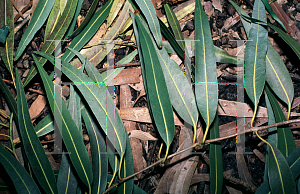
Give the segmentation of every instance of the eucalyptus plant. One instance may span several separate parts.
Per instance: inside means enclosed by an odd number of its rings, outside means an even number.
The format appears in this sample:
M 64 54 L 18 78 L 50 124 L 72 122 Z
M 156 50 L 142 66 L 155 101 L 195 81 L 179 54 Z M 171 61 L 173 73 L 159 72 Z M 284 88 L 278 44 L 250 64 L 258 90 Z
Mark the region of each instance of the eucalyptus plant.
M 0 79 L 1 92 L 11 112 L 5 117 L 10 118 L 10 126 L 0 123 L 4 127 L 8 129 L 10 142 L 0 146 L 0 162 L 6 171 L 17 193 L 146 193 L 134 184 L 133 157 L 129 138 L 119 113 L 110 94 L 108 83 L 125 68 L 118 66 L 129 62 L 137 56 L 139 57 L 144 87 L 146 92 L 149 111 L 155 127 L 162 141 L 160 152 L 165 149 L 164 157 L 158 160 L 152 167 L 180 153 L 169 155 L 170 146 L 174 139 L 175 129 L 173 110 L 193 131 L 192 146 L 186 149 L 192 149 L 199 145 L 202 154 L 205 146 L 209 144 L 210 184 L 211 193 L 222 193 L 223 185 L 223 164 L 220 140 L 232 137 L 220 138 L 218 118 L 218 90 L 217 63 L 227 63 L 236 64 L 240 60 L 244 60 L 245 90 L 254 108 L 251 126 L 253 126 L 261 96 L 265 95 L 270 125 L 275 124 L 273 128 L 269 127 L 269 132 L 273 132 L 266 141 L 257 132 L 261 128 L 255 130 L 256 136 L 268 145 L 265 169 L 266 176 L 262 185 L 258 188 L 257 193 L 297 193 L 298 177 L 300 173 L 300 150 L 296 148 L 291 129 L 287 126 L 280 126 L 281 122 L 289 120 L 294 93 L 292 80 L 281 58 L 269 41 L 267 26 L 275 30 L 290 46 L 300 59 L 300 46 L 286 33 L 283 25 L 274 13 L 266 0 L 255 0 L 251 17 L 231 0 L 229 1 L 237 10 L 247 35 L 244 59 L 228 55 L 225 51 L 213 45 L 209 22 L 200 0 L 195 0 L 194 9 L 195 32 L 194 49 L 194 64 L 191 63 L 177 17 L 169 5 L 164 5 L 167 20 L 163 21 L 157 17 L 156 12 L 151 0 L 107 0 L 98 10 L 99 0 L 94 0 L 81 24 L 75 29 L 76 22 L 84 0 L 40 0 L 22 37 L 14 55 L 14 37 L 13 6 L 10 0 L 0 0 L 0 38 L 0 55 L 3 63 L 11 77 L 17 96 L 15 100 L 4 80 Z M 51 112 L 34 127 L 31 120 L 25 95 L 25 91 L 35 76 L 41 78 L 49 107 Z M 58 127 L 64 146 L 60 153 L 67 152 L 72 154 L 63 154 L 59 170 L 53 170 L 39 138 L 54 131 Z M 14 70 L 14 62 L 19 60 L 30 43 L 44 24 L 46 24 L 43 47 L 32 55 L 34 62 L 23 83 L 16 67 Z M 106 73 L 100 74 L 96 66 L 102 62 L 114 48 L 121 48 L 125 45 L 114 44 L 123 37 L 130 37 L 129 46 L 138 48 L 118 62 L 113 70 L 113 74 Z M 59 79 L 58 70 L 71 82 L 69 99 L 65 102 L 61 102 Z M 107 29 L 102 39 L 92 46 L 85 47 L 102 25 L 106 25 Z M 92 162 L 91 162 L 82 137 L 82 119 L 86 127 L 90 142 Z M 185 73 L 168 54 L 177 54 L 186 64 Z M 12 138 L 13 122 L 15 122 L 21 142 L 14 142 Z M 268 23 L 266 19 L 266 11 L 283 27 L 277 27 Z M 199 142 L 197 124 L 203 119 L 204 136 Z M 68 46 L 62 54 L 56 52 L 64 42 L 68 40 Z M 278 100 L 287 106 L 288 114 L 286 118 L 279 105 Z M 45 64 L 53 65 L 54 71 L 49 75 L 44 68 Z M 6 182 L 0 182 L 0 189 L 7 190 L 12 186 Z M 19 143 L 23 154 L 17 155 L 15 148 Z M 166 38 L 167 42 L 163 41 L 162 37 Z

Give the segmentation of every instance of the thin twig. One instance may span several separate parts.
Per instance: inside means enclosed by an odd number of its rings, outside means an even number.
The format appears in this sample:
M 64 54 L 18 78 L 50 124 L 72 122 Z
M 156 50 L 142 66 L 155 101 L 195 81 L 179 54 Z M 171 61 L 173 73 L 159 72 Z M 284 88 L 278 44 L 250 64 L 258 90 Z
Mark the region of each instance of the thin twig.
M 281 122 L 266 126 L 258 127 L 253 127 L 249 129 L 239 133 L 231 135 L 225 137 L 208 140 L 205 141 L 205 144 L 209 144 L 215 142 L 227 139 L 241 135 L 246 133 L 259 131 L 270 128 L 280 126 L 289 124 L 293 123 L 297 123 L 300 122 L 300 119 L 296 119 L 292 120 L 286 121 Z M 159 164 L 164 160 L 162 159 L 159 160 L 140 171 L 137 172 L 133 174 L 123 178 L 117 181 L 117 183 L 116 183 L 107 189 L 103 194 L 105 194 L 107 193 L 115 187 L 116 187 L 124 182 L 145 171 Z M 194 148 L 199 145 L 201 146 L 200 150 L 204 145 L 200 143 L 196 143 L 191 146 L 185 149 L 175 153 L 168 156 L 167 159 L 173 158 L 173 157 L 186 151 Z
M 33 1 L 34 0 L 31 0 L 28 5 L 21 10 L 22 15 L 24 13 L 31 8 Z M 17 22 L 20 17 L 20 16 L 19 12 L 15 17 L 14 19 L 14 23 Z
M 20 16 L 24 19 L 24 16 L 23 15 L 18 8 L 14 0 L 10 0 L 13 5 Z

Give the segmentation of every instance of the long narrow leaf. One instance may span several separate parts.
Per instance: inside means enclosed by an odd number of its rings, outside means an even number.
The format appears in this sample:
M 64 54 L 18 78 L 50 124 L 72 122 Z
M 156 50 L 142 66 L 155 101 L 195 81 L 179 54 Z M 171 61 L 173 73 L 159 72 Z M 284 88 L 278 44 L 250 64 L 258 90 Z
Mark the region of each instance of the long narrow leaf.
M 269 182 L 272 193 L 277 194 L 283 194 L 281 193 L 288 194 L 295 194 L 297 193 L 296 189 L 296 185 L 294 181 L 292 173 L 286 160 L 279 150 L 278 151 L 275 147 L 271 146 L 269 149 L 268 168 L 268 172 Z
M 254 106 L 254 113 L 253 117 L 251 121 L 251 126 L 252 126 L 258 107 L 258 103 L 264 87 L 266 76 L 266 63 L 265 61 L 267 49 L 267 40 L 268 32 L 265 27 L 255 23 L 252 23 L 249 32 L 248 40 L 246 44 L 245 55 L 245 89 L 249 98 L 253 102 Z M 266 17 L 265 10 L 264 6 L 261 0 L 256 0 L 254 4 L 252 17 L 259 20 L 266 21 Z
M 28 173 L 25 169 L 16 158 L 14 158 L 1 144 L 0 147 L 0 162 L 3 166 L 10 177 L 15 187 L 15 188 L 18 193 L 27 194 L 25 193 L 32 194 L 40 194 L 39 188 L 38 187 L 33 179 Z
M 141 48 L 142 52 L 144 67 L 144 85 L 147 85 L 147 97 L 150 103 L 150 107 L 155 124 L 163 140 L 166 144 L 168 154 L 169 147 L 174 137 L 175 129 L 174 121 L 173 112 L 164 76 L 161 66 L 160 67 L 159 59 L 156 53 L 152 53 L 155 49 L 155 45 L 152 44 L 152 41 L 149 35 L 143 26 L 139 18 L 136 18 L 139 34 Z
M 26 99 L 21 80 L 18 72 L 16 68 L 16 81 L 17 97 L 18 95 L 17 102 L 18 118 L 20 134 L 22 140 L 22 144 L 25 152 L 30 164 L 32 170 L 39 183 L 43 189 L 47 193 L 57 193 L 55 178 L 49 161 L 41 144 L 33 128 Z
M 284 102 L 288 105 L 288 119 L 291 109 L 291 103 L 293 99 L 294 95 L 294 89 L 292 81 L 288 71 L 280 56 L 269 41 L 267 41 L 268 47 L 266 57 L 266 80 L 269 85 L 276 95 Z M 238 6 L 232 1 L 228 1 L 233 5 L 239 14 L 241 16 L 248 16 L 246 12 Z M 248 21 L 243 18 L 245 17 L 240 17 L 246 32 L 249 36 L 250 24 Z
M 59 118 L 54 118 L 63 125 L 58 125 L 60 131 L 66 147 L 68 152 L 73 153 L 69 155 L 73 165 L 78 175 L 84 184 L 91 190 L 92 172 L 91 166 L 87 152 L 81 136 L 77 127 L 71 116 L 64 103 L 57 103 L 54 99 L 54 86 L 52 82 L 45 71 L 41 66 L 37 60 L 35 56 L 33 56 L 38 70 L 40 74 L 43 81 L 47 96 L 53 116 L 56 110 L 60 116 Z M 55 94 L 59 94 L 59 92 L 55 90 Z
M 163 47 L 162 46 L 162 39 L 160 29 L 160 25 L 156 15 L 156 12 L 151 0 L 135 0 L 135 1 L 139 7 L 145 18 L 146 19 L 153 36 L 159 48 Z
M 185 50 L 185 47 L 184 38 L 181 31 L 180 25 L 178 19 L 177 19 L 175 14 L 171 8 L 168 4 L 166 4 L 164 5 L 164 9 L 165 9 L 168 22 L 169 23 L 171 27 L 175 37 L 182 49 Z
M 42 26 L 46 20 L 55 2 L 54 0 L 40 0 L 32 16 L 30 24 L 29 24 L 24 33 L 20 41 L 17 51 L 16 50 L 15 60 L 18 60 L 27 46 L 33 38 L 35 34 Z M 57 39 L 52 39 L 55 40 Z
M 4 26 L 8 26 L 10 30 L 8 35 L 4 44 L 4 46 L 0 46 L 0 56 L 9 72 L 15 85 L 15 82 L 13 74 L 13 60 L 14 40 L 14 30 L 13 32 L 14 26 L 14 20 L 13 7 L 12 3 L 8 0 L 1 0 L 0 3 L 0 17 L 2 18 L 0 21 L 0 27 Z
M 220 142 L 217 142 L 210 144 L 210 147 L 209 159 L 210 167 L 210 192 L 216 194 L 220 193 L 222 192 L 223 180 L 223 172 L 222 153 L 221 146 Z M 216 115 L 215 119 L 212 124 L 210 130 L 210 139 L 220 138 L 219 137 L 219 133 L 218 116 Z
M 296 147 L 293 135 L 289 127 L 287 126 L 280 126 L 282 127 L 277 127 L 277 134 L 278 132 L 277 139 L 277 147 L 281 152 L 284 156 L 284 157 L 288 157 L 296 148 Z M 267 84 L 265 88 L 265 89 L 269 99 L 274 113 L 275 119 L 277 123 L 280 122 L 286 121 L 286 119 L 275 97 L 270 90 Z
M 72 20 L 69 28 L 64 37 L 66 37 L 63 39 L 67 39 L 65 38 L 68 37 L 74 32 L 75 24 L 76 26 L 78 16 L 81 10 L 82 4 L 84 0 L 78 0 L 77 5 L 76 7 L 74 16 Z
M 75 175 L 76 175 L 75 170 L 71 163 L 69 156 L 65 154 L 62 155 L 62 156 L 60 168 L 58 175 L 57 182 L 57 187 L 60 193 L 66 193 L 64 194 L 70 193 L 68 194 L 76 193 L 76 192 L 78 185 L 78 181 Z M 81 121 L 79 126 L 79 120 L 77 115 L 81 113 L 77 111 L 76 94 L 73 85 L 70 85 L 70 94 L 68 102 L 68 109 L 70 113 L 72 118 L 76 124 L 77 128 L 81 129 Z M 80 133 L 81 135 L 81 131 L 79 131 Z
M 63 38 L 63 37 L 67 30 L 74 15 L 76 5 L 78 0 L 73 0 L 75 1 L 68 1 L 66 7 L 63 12 L 53 31 L 49 37 L 49 41 L 45 41 L 45 43 L 42 48 L 41 51 L 49 54 L 52 54 L 55 49 L 55 41 L 58 41 Z M 24 86 L 26 86 L 32 79 L 37 73 L 35 66 L 32 66 L 24 82 Z M 47 61 L 47 60 L 41 57 L 38 60 L 41 65 L 43 66 Z
M 286 29 L 284 25 L 274 12 L 268 1 L 269 0 L 262 0 L 262 1 L 264 4 L 267 10 L 272 17 L 280 24 L 282 28 L 286 31 Z
M 201 4 L 200 0 L 196 0 L 195 9 L 195 40 L 196 38 L 195 46 L 195 94 L 198 107 L 200 113 L 206 124 L 206 129 L 203 141 L 205 141 L 206 136 L 208 132 L 209 127 L 213 121 L 215 117 L 217 108 L 218 100 L 218 86 L 216 70 L 216 64 L 214 50 L 208 19 L 205 13 Z
M 118 177 L 121 179 L 134 173 L 133 161 L 133 157 L 131 147 L 130 141 L 128 135 L 126 135 L 126 151 L 124 156 L 124 160 L 122 164 L 121 173 L 121 177 Z M 127 194 L 131 194 L 133 190 L 134 183 L 134 179 L 133 178 L 129 180 L 118 186 L 118 193 Z
M 95 11 L 97 7 L 99 0 L 94 0 L 88 11 L 88 12 L 85 17 L 81 24 L 80 25 L 68 38 L 69 39 L 76 36 L 76 35 L 80 33 L 89 22 Z
M 103 193 L 105 190 L 107 181 L 108 167 L 108 162 L 106 150 L 106 146 L 105 141 L 103 136 L 100 132 L 100 130 L 94 119 L 86 108 L 83 108 L 81 112 L 86 126 L 90 141 L 91 146 L 92 158 L 93 178 L 92 189 L 92 193 L 94 194 Z
M 53 7 L 48 18 L 45 31 L 44 37 L 44 41 L 45 43 L 48 39 L 50 35 L 54 29 L 56 25 L 59 20 L 59 18 L 62 14 L 67 2 L 67 0 L 55 0 L 54 6 Z
M 123 5 L 125 1 L 126 0 L 115 0 L 112 5 L 109 15 L 107 19 L 107 27 L 109 27 L 112 23 L 118 14 Z
M 62 72 L 74 83 L 80 83 L 76 85 L 79 90 L 87 102 L 98 122 L 104 131 L 108 136 L 109 140 L 113 142 L 116 149 L 121 156 L 125 152 L 126 146 L 125 133 L 125 129 L 120 116 L 117 110 L 113 110 L 107 111 L 106 106 L 114 107 L 114 103 L 112 99 L 106 97 L 106 86 L 104 85 L 100 75 L 96 68 L 88 61 L 86 65 L 89 69 L 86 70 L 90 70 L 94 68 L 93 74 L 97 79 L 99 81 L 94 81 L 88 77 L 79 70 L 72 66 L 68 63 L 62 60 Z M 54 57 L 45 53 L 37 52 L 40 55 L 46 58 L 54 65 Z M 112 111 L 113 117 L 107 113 Z M 107 128 L 112 129 L 112 131 L 107 130 Z M 80 57 L 84 58 L 81 54 Z M 107 122 L 105 121 L 107 117 Z
M 69 48 L 71 48 L 77 51 L 79 51 L 94 35 L 103 22 L 104 22 L 108 15 L 113 1 L 111 0 L 110 0 L 98 11 L 96 12 L 82 31 L 74 38 L 69 46 Z M 72 52 L 68 50 L 63 54 L 62 60 L 68 62 L 73 58 L 75 54 Z

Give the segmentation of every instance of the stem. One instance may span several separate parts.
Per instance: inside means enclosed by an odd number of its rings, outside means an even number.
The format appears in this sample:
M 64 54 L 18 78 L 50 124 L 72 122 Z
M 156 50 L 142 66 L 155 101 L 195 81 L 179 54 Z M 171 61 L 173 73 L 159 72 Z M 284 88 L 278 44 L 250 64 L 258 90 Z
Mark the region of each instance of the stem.
M 293 123 L 297 123 L 300 122 L 300 119 L 293 119 L 295 120 L 290 120 L 277 123 L 270 125 L 259 127 L 253 127 L 249 129 L 239 133 L 224 137 L 218 138 L 213 139 L 205 141 L 205 144 L 209 144 L 215 142 L 231 138 L 240 135 L 251 132 L 255 132 L 270 128 L 284 125 Z M 165 159 L 159 159 L 159 160 L 145 168 L 133 174 L 123 178 L 122 180 L 118 180 L 118 182 L 113 185 L 106 190 L 106 191 L 102 193 L 105 194 L 107 193 L 115 187 L 130 179 L 139 174 L 161 163 Z M 182 153 L 186 151 L 194 148 L 199 145 L 202 147 L 200 149 L 205 145 L 201 143 L 196 143 L 191 146 L 187 148 L 177 152 L 168 156 L 167 159 L 170 159 L 177 155 Z

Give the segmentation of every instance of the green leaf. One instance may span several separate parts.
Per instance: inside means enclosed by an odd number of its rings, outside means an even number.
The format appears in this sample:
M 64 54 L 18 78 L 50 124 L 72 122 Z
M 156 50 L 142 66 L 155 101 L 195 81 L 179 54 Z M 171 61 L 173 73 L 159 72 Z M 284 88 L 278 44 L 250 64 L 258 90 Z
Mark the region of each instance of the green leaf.
M 269 85 L 276 95 L 284 102 L 288 105 L 288 115 L 290 114 L 291 108 L 291 103 L 293 99 L 294 93 L 294 89 L 292 81 L 288 71 L 280 56 L 273 47 L 269 40 L 268 42 L 267 40 L 268 47 L 266 57 L 266 80 Z M 228 1 L 233 5 L 239 14 L 241 16 L 248 16 L 246 12 L 235 4 L 232 0 Z M 245 21 L 244 17 L 240 17 L 244 27 L 247 34 L 248 36 L 250 28 L 250 24 L 246 19 Z
M 270 187 L 273 194 L 280 194 L 284 193 L 289 194 L 297 193 L 296 190 L 296 185 L 294 181 L 292 173 L 286 160 L 279 150 L 272 146 L 269 147 L 268 170 L 268 174 Z
M 64 37 L 65 40 L 67 36 L 68 37 L 73 33 L 75 26 L 76 25 L 78 16 L 81 10 L 82 4 L 84 0 L 78 0 L 77 5 L 76 7 L 74 16 L 72 20 L 69 28 L 65 36 L 64 35 L 65 39 Z
M 0 191 L 8 191 L 10 189 L 8 184 L 5 183 L 7 182 L 0 181 Z M 1 155 L 1 150 L 0 153 Z
M 158 19 L 156 15 L 156 11 L 153 5 L 151 0 L 135 0 L 141 11 L 147 21 L 147 23 L 158 46 L 160 49 L 162 46 L 162 39 L 161 35 L 160 26 Z
M 53 118 L 51 114 L 49 114 L 43 118 L 34 128 L 35 131 L 38 137 L 44 136 L 45 135 L 53 131 L 54 131 L 54 125 Z
M 269 0 L 262 0 L 263 4 L 264 2 L 265 7 L 271 16 L 280 24 L 282 28 L 286 31 L 286 29 L 282 22 L 281 21 L 274 12 L 270 5 L 271 4 L 267 1 Z
M 220 142 L 210 143 L 209 164 L 210 162 L 210 192 L 213 193 L 217 194 L 222 192 L 223 182 L 223 172 L 222 153 L 221 146 Z M 210 139 L 220 138 L 219 137 L 219 127 L 218 116 L 217 114 L 210 128 Z
M 58 118 L 53 118 L 56 119 L 56 122 L 61 122 L 61 126 L 59 123 L 58 126 L 60 131 L 66 147 L 68 152 L 73 153 L 69 155 L 72 163 L 79 177 L 86 186 L 91 190 L 92 172 L 91 165 L 89 159 L 85 146 L 83 142 L 82 137 L 75 123 L 66 107 L 64 103 L 58 103 L 54 98 L 54 87 L 52 82 L 45 71 L 41 66 L 34 55 L 33 55 L 36 65 L 43 81 L 47 96 L 50 107 L 53 115 L 57 113 L 61 116 Z M 59 91 L 55 91 L 56 94 L 59 94 Z
M 1 28 L 0 29 L 0 41 L 3 45 L 4 44 L 8 35 L 10 29 L 9 26 L 5 25 Z
M 103 22 L 104 22 L 108 15 L 113 1 L 111 0 L 110 0 L 98 11 L 96 12 L 82 31 L 74 38 L 69 46 L 69 48 L 71 48 L 77 51 L 78 51 L 92 38 L 99 28 Z M 75 54 L 72 52 L 68 50 L 67 49 L 62 58 L 62 60 L 68 62 L 73 58 Z
M 84 19 L 80 25 L 68 38 L 68 39 L 72 39 L 70 38 L 74 37 L 80 33 L 85 27 L 89 22 L 90 21 L 92 16 L 93 16 L 98 4 L 99 0 L 94 0 L 92 4 L 88 10 L 88 11 Z M 76 18 L 77 20 L 77 17 Z
M 298 147 L 293 153 L 286 158 L 288 164 L 291 170 L 292 174 L 294 178 L 295 181 L 300 174 L 300 147 Z M 265 193 L 269 193 L 270 189 L 268 181 L 264 181 L 261 185 L 257 190 L 256 193 L 259 194 Z
M 144 85 L 146 85 L 147 91 L 147 97 L 155 124 L 163 140 L 166 144 L 168 154 L 169 147 L 174 137 L 175 129 L 174 121 L 173 112 L 164 76 L 157 54 L 152 52 L 155 50 L 155 45 L 152 44 L 152 41 L 149 35 L 143 26 L 139 18 L 136 18 L 138 29 L 142 54 L 144 68 L 142 68 L 144 79 Z
M 53 6 L 55 2 L 54 0 L 40 0 L 32 16 L 31 20 L 22 37 L 19 43 L 19 45 L 15 55 L 15 60 L 18 60 L 27 46 L 31 41 L 33 38 L 35 34 L 42 26 L 48 17 Z M 58 40 L 56 39 L 51 39 L 54 40 Z
M 217 111 L 218 99 L 218 84 L 216 70 L 216 64 L 214 50 L 208 19 L 205 13 L 201 4 L 200 0 L 196 0 L 195 9 L 195 40 L 196 38 L 195 47 L 195 94 L 198 107 L 200 113 L 206 124 L 206 129 L 203 141 L 205 141 L 206 136 L 208 132 L 209 127 L 213 121 L 215 117 Z
M 277 134 L 278 132 L 277 139 L 277 147 L 281 152 L 284 156 L 284 157 L 288 157 L 296 148 L 294 138 L 292 133 L 289 127 L 287 126 L 280 126 L 282 127 L 277 127 Z M 271 104 L 274 113 L 275 119 L 277 123 L 280 122 L 286 121 L 286 119 L 275 97 L 270 90 L 270 89 L 267 84 L 265 88 L 265 89 Z
M 13 8 L 14 10 L 12 3 L 8 0 L 1 0 L 0 3 L 0 17 L 2 18 L 0 21 L 0 26 L 2 27 L 0 30 L 0 38 L 3 45 L 1 43 L 0 48 L 0 56 L 7 69 L 11 75 L 14 85 L 15 87 L 15 80 L 13 74 L 13 62 L 14 42 L 14 30 L 13 32 L 14 26 L 14 19 Z M 9 32 L 10 29 L 10 34 Z
M 186 77 L 174 60 L 170 59 L 169 56 L 164 48 L 160 50 L 155 48 L 160 61 L 161 66 L 163 71 L 166 82 L 170 100 L 171 100 L 171 103 L 180 117 L 194 128 L 194 137 L 193 142 L 195 142 L 198 118 L 198 112 L 194 94 L 191 86 L 188 81 Z
M 45 151 L 40 142 L 34 130 L 32 125 L 28 107 L 27 102 L 22 84 L 22 83 L 18 72 L 16 68 L 16 81 L 17 97 L 18 95 L 17 102 L 18 118 L 20 134 L 22 140 L 22 144 L 32 170 L 38 182 L 46 193 L 57 193 L 55 178 L 49 161 L 47 155 L 46 157 Z
M 180 25 L 178 19 L 177 19 L 175 14 L 171 8 L 168 4 L 164 4 L 164 7 L 166 14 L 168 22 L 170 25 L 176 39 L 183 50 L 185 50 L 185 45 L 184 38 L 181 31 Z
M 55 49 L 55 41 L 52 40 L 61 40 L 66 32 L 71 21 L 71 18 L 73 18 L 75 10 L 76 5 L 78 0 L 73 0 L 75 1 L 68 1 L 66 7 L 61 15 L 59 20 L 54 28 L 53 33 L 52 32 L 48 39 L 49 40 L 51 41 L 46 41 L 41 50 L 41 52 L 46 52 L 44 53 L 52 54 Z M 26 86 L 33 78 L 36 74 L 37 72 L 35 66 L 32 66 L 24 82 L 24 86 Z M 41 65 L 43 66 L 47 61 L 47 60 L 41 57 L 38 60 Z
M 107 111 L 106 106 L 110 107 L 114 107 L 114 103 L 112 98 L 107 98 L 106 94 L 107 92 L 106 86 L 104 85 L 100 75 L 96 68 L 87 60 L 86 69 L 90 77 L 93 76 L 91 79 L 84 74 L 79 70 L 72 66 L 68 63 L 62 60 L 62 71 L 76 86 L 87 102 L 98 122 L 104 131 L 108 136 L 109 140 L 113 142 L 116 149 L 121 156 L 125 151 L 126 146 L 125 137 L 125 129 L 120 116 L 117 110 L 115 109 L 112 111 Z M 35 52 L 46 58 L 54 65 L 54 57 L 50 55 L 39 52 Z M 84 58 L 81 54 L 78 56 Z M 92 79 L 98 80 L 94 82 Z
M 266 74 L 266 63 L 265 61 L 267 49 L 267 40 L 268 32 L 266 28 L 258 24 L 252 23 L 249 32 L 248 40 L 246 44 L 245 55 L 245 89 L 249 98 L 253 102 L 254 106 L 254 113 L 253 117 L 251 121 L 251 126 L 253 125 L 254 119 L 256 115 L 259 101 L 261 95 L 265 84 Z M 261 0 L 256 0 L 254 4 L 252 16 L 253 18 L 261 20 L 266 21 L 266 17 L 265 10 L 264 6 Z
M 173 35 L 164 23 L 158 18 L 162 34 L 163 34 L 170 43 L 173 48 L 181 59 L 184 60 L 185 56 L 183 48 L 180 46 L 178 41 L 176 41 L 175 37 Z
M 62 193 L 68 193 L 72 194 L 77 192 L 76 191 L 78 186 L 78 182 L 76 176 L 76 172 L 73 166 L 71 166 L 71 162 L 69 156 L 65 154 L 63 154 L 61 159 L 61 163 L 59 172 L 57 180 L 57 186 L 58 190 Z M 82 115 L 80 110 L 78 113 L 78 109 L 76 99 L 76 93 L 74 89 L 73 85 L 70 85 L 70 95 L 68 103 L 68 111 L 70 112 L 71 116 L 75 123 L 77 127 L 77 128 L 81 129 L 82 127 L 81 122 L 81 118 L 80 115 L 78 119 L 78 114 Z M 82 131 L 80 129 L 79 131 L 80 135 L 82 135 Z M 79 126 L 79 122 L 80 120 L 80 124 Z M 79 107 L 80 109 L 80 104 Z
M 40 194 L 39 188 L 38 187 L 33 179 L 27 172 L 17 159 L 12 156 L 4 147 L 0 145 L 0 162 L 3 166 L 7 173 L 10 177 L 14 185 L 17 192 L 20 193 L 36 194 Z
M 121 171 L 121 177 L 118 177 L 121 179 L 134 173 L 133 160 L 132 152 L 130 142 L 128 135 L 126 135 L 126 151 L 124 156 L 124 160 L 122 164 Z M 133 190 L 134 180 L 132 177 L 131 179 L 130 179 L 118 186 L 118 194 L 131 194 Z
M 84 107 L 81 111 L 89 137 L 92 155 L 93 180 L 92 187 L 92 193 L 94 194 L 102 193 L 105 191 L 106 187 L 108 171 L 108 160 L 106 150 L 106 146 L 105 141 L 103 136 L 100 132 L 100 130 L 94 119 L 87 109 Z
M 60 15 L 62 14 L 67 2 L 67 0 L 55 0 L 54 6 L 53 7 L 48 18 L 45 31 L 44 37 L 44 41 L 45 43 L 48 39 L 51 33 L 53 32 L 54 28 L 59 20 Z

